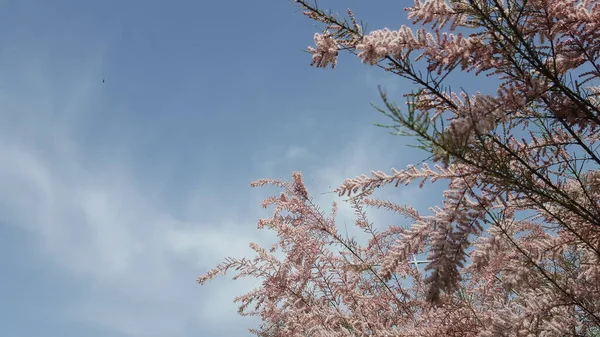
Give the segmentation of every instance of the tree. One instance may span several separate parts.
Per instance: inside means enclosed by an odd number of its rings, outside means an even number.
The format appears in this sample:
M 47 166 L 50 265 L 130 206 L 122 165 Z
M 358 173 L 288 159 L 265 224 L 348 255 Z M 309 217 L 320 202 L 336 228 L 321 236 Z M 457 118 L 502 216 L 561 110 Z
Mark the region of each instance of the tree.
M 372 237 L 366 246 L 339 234 L 335 222 L 336 204 L 327 215 L 313 203 L 298 171 L 290 182 L 266 179 L 255 182 L 251 186 L 278 185 L 283 194 L 266 199 L 262 207 L 274 206 L 273 218 L 259 220 L 258 227 L 276 231 L 279 240 L 270 250 L 251 244 L 257 254 L 254 259 L 229 259 L 198 279 L 201 284 L 234 267 L 240 273 L 235 277 L 256 277 L 263 281 L 261 287 L 237 299 L 242 314 L 260 315 L 264 323 L 256 334 L 270 336 L 600 336 L 600 154 L 598 150 L 600 131 L 600 0 L 418 0 L 406 11 L 418 30 L 405 26 L 395 31 L 386 28 L 366 34 L 349 9 L 346 18 L 336 16 L 309 1 L 296 0 L 307 16 L 325 25 L 323 32 L 315 34 L 315 47 L 309 47 L 314 67 L 335 67 L 339 51 L 352 53 L 364 62 L 414 82 L 415 92 L 405 94 L 404 112 L 380 90 L 385 109 L 378 109 L 391 118 L 393 133 L 412 136 L 430 156 L 424 164 L 386 173 L 380 171 L 348 179 L 335 191 L 356 209 L 356 224 Z M 371 197 L 379 186 L 448 181 L 442 203 L 425 216 L 414 208 Z M 458 71 L 499 83 L 496 93 L 469 93 L 449 90 L 449 75 Z M 411 220 L 410 228 L 393 226 L 380 232 L 367 220 L 366 208 L 383 208 Z M 406 263 L 415 254 L 427 254 L 429 262 L 423 273 Z M 274 252 L 283 253 L 284 259 L 275 258 Z

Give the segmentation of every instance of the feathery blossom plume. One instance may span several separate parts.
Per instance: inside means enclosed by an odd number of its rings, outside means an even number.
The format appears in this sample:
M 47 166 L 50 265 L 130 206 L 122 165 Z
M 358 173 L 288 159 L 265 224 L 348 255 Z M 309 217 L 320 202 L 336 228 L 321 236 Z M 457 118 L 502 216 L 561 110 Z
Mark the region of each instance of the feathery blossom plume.
M 309 0 L 295 0 L 309 18 L 325 25 L 323 32 L 315 34 L 311 65 L 322 68 L 336 65 L 339 51 L 347 51 L 367 65 L 374 65 L 413 82 L 416 87 L 401 109 L 381 91 L 384 108 L 378 109 L 389 117 L 397 134 L 413 136 L 431 156 L 421 164 L 347 178 L 335 191 L 355 210 L 355 225 L 370 237 L 365 244 L 339 233 L 336 221 L 337 204 L 328 215 L 314 203 L 299 172 L 293 172 L 291 182 L 267 179 L 254 182 L 252 186 L 279 186 L 281 194 L 267 198 L 261 206 L 273 208 L 272 218 L 258 220 L 258 228 L 276 232 L 278 240 L 269 250 L 251 243 L 255 258 L 228 259 L 199 278 L 200 284 L 235 269 L 235 277 L 260 278 L 262 286 L 236 299 L 242 315 L 260 315 L 263 324 L 251 332 L 263 336 L 600 336 L 600 27 L 600 0 L 417 0 L 406 11 L 416 30 L 405 25 L 396 30 L 385 28 L 365 33 L 350 10 L 346 19 L 322 10 Z M 379 187 L 417 184 L 422 188 L 442 182 L 446 187 L 440 205 L 430 205 L 428 213 L 376 197 Z M 449 74 L 458 71 L 497 82 L 496 93 L 449 91 Z M 395 213 L 407 222 L 381 230 L 368 220 L 368 209 L 380 209 Z M 417 256 L 426 256 L 426 261 L 408 260 Z M 417 268 L 419 262 L 427 263 L 423 269 Z
M 337 41 L 329 34 L 322 34 L 316 33 L 314 37 L 316 48 L 312 47 L 308 47 L 308 51 L 313 54 L 311 65 L 324 68 L 331 64 L 331 68 L 335 68 L 337 63 L 338 49 Z

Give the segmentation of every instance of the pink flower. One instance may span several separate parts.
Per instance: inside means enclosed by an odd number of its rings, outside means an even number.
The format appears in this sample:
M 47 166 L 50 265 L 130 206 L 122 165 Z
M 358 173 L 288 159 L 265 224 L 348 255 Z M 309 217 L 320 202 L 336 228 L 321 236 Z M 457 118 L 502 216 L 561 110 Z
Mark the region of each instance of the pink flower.
M 338 50 L 338 45 L 335 39 L 330 35 L 326 34 L 322 34 L 316 33 L 314 37 L 316 48 L 308 47 L 309 52 L 313 54 L 312 59 L 311 65 L 315 65 L 318 67 L 326 68 L 330 63 L 332 68 L 335 68 L 337 62 Z

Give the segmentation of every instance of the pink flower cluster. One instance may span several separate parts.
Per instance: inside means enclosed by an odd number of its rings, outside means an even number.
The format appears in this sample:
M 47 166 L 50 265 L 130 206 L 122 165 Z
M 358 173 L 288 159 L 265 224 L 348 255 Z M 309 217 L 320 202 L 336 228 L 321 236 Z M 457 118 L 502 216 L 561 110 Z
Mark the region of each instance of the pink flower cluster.
M 322 34 L 316 33 L 314 37 L 316 48 L 312 47 L 308 47 L 309 52 L 313 54 L 311 64 L 316 66 L 325 68 L 330 64 L 333 69 L 337 63 L 338 51 L 339 47 L 337 42 L 331 35 L 327 34 Z
M 384 101 L 398 129 L 416 136 L 423 148 L 433 153 L 434 164 L 410 165 L 405 170 L 378 171 L 348 179 L 335 191 L 355 209 L 356 225 L 371 238 L 365 245 L 341 234 L 336 223 L 337 205 L 333 203 L 330 215 L 323 212 L 313 202 L 299 172 L 293 173 L 291 182 L 269 179 L 254 182 L 252 186 L 277 185 L 283 193 L 266 199 L 261 205 L 274 208 L 272 217 L 258 221 L 258 228 L 274 231 L 279 239 L 269 250 L 251 243 L 255 258 L 229 259 L 198 279 L 201 284 L 234 268 L 238 276 L 261 279 L 262 286 L 238 298 L 241 314 L 261 316 L 263 324 L 254 333 L 265 336 L 600 336 L 600 82 L 600 0 L 531 0 L 527 1 L 477 0 L 415 0 L 414 6 L 407 8 L 409 19 L 422 26 L 415 31 L 404 25 L 398 30 L 381 29 L 364 35 L 350 11 L 350 25 L 304 0 L 295 0 L 311 18 L 328 25 L 323 33 L 315 35 L 315 47 L 310 47 L 313 66 L 335 67 L 339 50 L 347 50 L 368 65 L 377 65 L 414 83 L 418 89 L 408 96 L 408 112 L 404 114 L 383 95 Z M 440 205 L 432 206 L 425 215 L 414 207 L 372 197 L 380 187 L 442 182 L 447 186 Z M 494 94 L 445 91 L 447 75 L 458 70 L 497 79 L 498 89 Z M 376 229 L 367 215 L 367 209 L 383 209 L 406 219 L 408 225 Z M 424 271 L 410 266 L 409 259 L 422 253 L 428 256 Z M 428 73 L 423 75 L 415 69 L 421 61 Z

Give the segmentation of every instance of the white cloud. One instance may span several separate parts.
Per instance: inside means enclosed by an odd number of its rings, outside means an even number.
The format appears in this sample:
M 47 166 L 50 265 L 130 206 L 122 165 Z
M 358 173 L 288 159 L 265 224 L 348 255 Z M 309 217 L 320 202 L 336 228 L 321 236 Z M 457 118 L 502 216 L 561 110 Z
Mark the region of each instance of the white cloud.
M 1 222 L 30 233 L 37 243 L 37 255 L 71 283 L 78 284 L 80 289 L 73 291 L 72 298 L 65 298 L 65 307 L 55 307 L 57 319 L 81 322 L 133 337 L 197 335 L 199 330 L 221 335 L 227 332 L 236 335 L 244 334 L 249 321 L 237 317 L 236 307 L 232 302 L 234 295 L 251 289 L 252 282 L 222 283 L 229 293 L 218 291 L 220 283 L 202 287 L 194 283 L 197 277 L 229 255 L 245 256 L 251 253 L 247 242 L 264 240 L 255 229 L 255 220 L 260 212 L 243 215 L 218 209 L 204 209 L 221 219 L 211 224 L 199 218 L 183 218 L 171 213 L 166 201 L 149 193 L 158 184 L 135 175 L 132 164 L 122 157 L 113 157 L 110 161 L 90 160 L 93 155 L 85 152 L 76 135 L 77 123 L 92 108 L 88 105 L 99 100 L 89 84 L 99 78 L 94 71 L 88 70 L 79 78 L 71 73 L 64 74 L 66 83 L 43 76 L 43 71 L 27 73 L 21 79 L 27 88 L 37 88 L 32 92 L 24 89 L 3 91 L 0 96 L 4 110 L 0 115 L 0 189 Z M 189 188 L 209 193 L 214 186 L 189 186 Z M 27 61 L 20 66 L 27 70 Z
M 308 159 L 312 157 L 312 153 L 306 148 L 301 146 L 295 146 L 291 145 L 287 150 L 286 155 L 285 153 L 285 158 L 289 160 L 300 160 L 304 159 L 304 160 Z
M 4 160 L 0 168 L 0 183 L 5 187 L 0 195 L 0 201 L 12 214 L 4 220 L 27 229 L 39 240 L 40 254 L 70 277 L 79 279 L 90 291 L 71 303 L 75 306 L 65 309 L 81 320 L 116 330 L 128 336 L 182 336 L 185 325 L 208 324 L 218 325 L 213 314 L 208 319 L 206 308 L 222 313 L 229 312 L 220 320 L 231 320 L 236 308 L 230 304 L 232 298 L 222 293 L 215 297 L 194 283 L 195 277 L 228 255 L 244 256 L 249 254 L 248 241 L 260 241 L 259 233 L 252 231 L 253 226 L 228 223 L 213 223 L 185 222 L 175 219 L 164 211 L 151 205 L 127 179 L 116 176 L 99 177 L 92 173 L 85 177 L 72 178 L 63 176 L 47 163 L 28 152 L 0 146 L 0 153 Z M 249 286 L 237 283 L 231 290 L 241 292 Z M 210 303 L 203 302 L 203 297 L 211 297 Z

